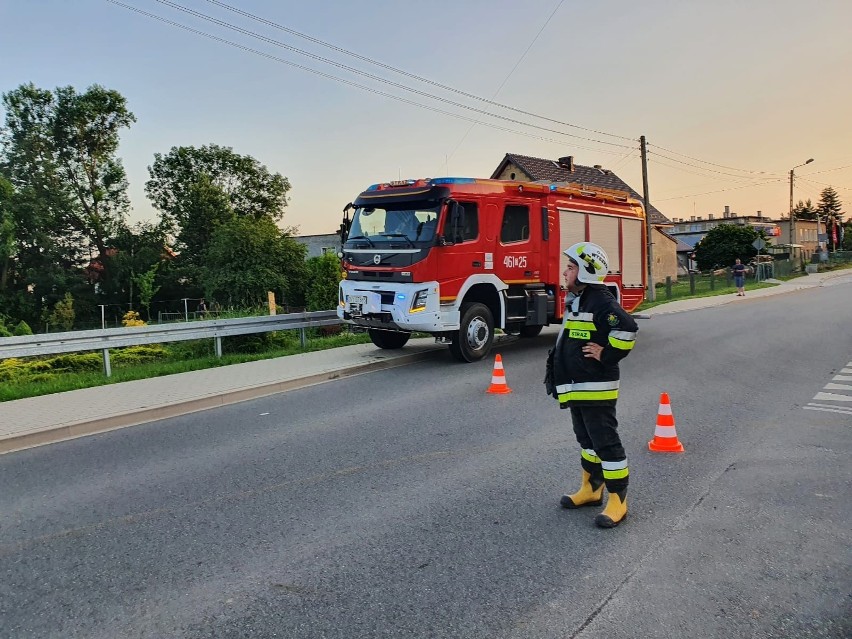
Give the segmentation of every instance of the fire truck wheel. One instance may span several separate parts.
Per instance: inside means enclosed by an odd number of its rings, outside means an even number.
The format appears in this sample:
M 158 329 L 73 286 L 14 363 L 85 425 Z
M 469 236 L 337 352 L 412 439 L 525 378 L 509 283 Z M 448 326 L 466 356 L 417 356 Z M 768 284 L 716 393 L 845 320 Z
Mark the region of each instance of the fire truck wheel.
M 410 332 L 391 331 L 371 328 L 368 331 L 370 337 L 375 346 L 384 349 L 398 349 L 403 347 L 408 341 L 410 337 Z
M 494 336 L 494 323 L 492 314 L 488 307 L 480 303 L 467 303 L 462 305 L 460 311 L 461 319 L 460 328 L 450 345 L 451 352 L 456 359 L 462 362 L 473 362 L 484 358 L 490 350 Z
M 520 331 L 520 336 L 526 338 L 532 338 L 538 336 L 541 332 L 544 326 L 538 325 L 539 326 L 532 325 L 522 327 Z

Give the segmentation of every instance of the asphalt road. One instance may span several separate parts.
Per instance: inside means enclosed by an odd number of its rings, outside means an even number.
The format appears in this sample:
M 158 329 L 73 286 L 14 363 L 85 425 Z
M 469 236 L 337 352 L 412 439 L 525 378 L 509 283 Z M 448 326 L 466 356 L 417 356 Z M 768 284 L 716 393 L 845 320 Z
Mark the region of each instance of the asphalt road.
M 843 280 L 822 288 L 642 321 L 636 350 L 624 363 L 619 415 L 632 473 L 628 520 L 616 530 L 598 530 L 592 523 L 596 509 L 563 511 L 558 497 L 577 482 L 579 453 L 565 413 L 543 394 L 543 359 L 555 333 L 500 347 L 511 395 L 487 395 L 492 362 L 462 365 L 445 358 L 341 380 L 210 411 L 1 456 L 0 466 L 0 637 L 335 637 L 559 638 L 738 637 L 852 637 L 852 414 L 842 411 L 852 403 L 816 397 L 828 383 L 852 362 L 851 282 Z M 667 455 L 648 452 L 661 391 L 669 392 L 684 455 Z

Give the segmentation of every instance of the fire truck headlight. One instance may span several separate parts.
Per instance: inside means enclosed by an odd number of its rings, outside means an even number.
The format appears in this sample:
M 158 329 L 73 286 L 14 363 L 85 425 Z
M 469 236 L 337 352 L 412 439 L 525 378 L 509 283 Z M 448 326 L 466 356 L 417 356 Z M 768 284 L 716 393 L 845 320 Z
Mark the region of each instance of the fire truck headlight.
M 425 310 L 427 302 L 428 293 L 428 289 L 424 289 L 417 291 L 413 297 L 411 308 L 411 312 L 417 312 Z

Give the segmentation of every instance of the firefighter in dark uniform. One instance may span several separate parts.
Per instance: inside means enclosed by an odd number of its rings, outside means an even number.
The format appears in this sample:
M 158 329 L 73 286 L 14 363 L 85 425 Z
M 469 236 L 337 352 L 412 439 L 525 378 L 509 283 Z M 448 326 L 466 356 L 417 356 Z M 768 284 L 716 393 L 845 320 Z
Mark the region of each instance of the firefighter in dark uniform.
M 604 487 L 609 495 L 605 508 L 594 520 L 598 526 L 608 528 L 617 526 L 627 515 L 628 469 L 626 455 L 617 430 L 616 407 L 619 385 L 619 361 L 629 354 L 634 345 L 638 328 L 632 317 L 626 313 L 606 286 L 602 283 L 608 271 L 608 258 L 601 247 L 588 241 L 573 245 L 564 251 L 570 261 L 563 274 L 570 295 L 564 318 L 564 325 L 548 360 L 547 391 L 559 400 L 561 408 L 570 408 L 574 432 L 581 448 L 582 481 L 579 491 L 562 497 L 561 506 L 570 509 L 603 504 Z

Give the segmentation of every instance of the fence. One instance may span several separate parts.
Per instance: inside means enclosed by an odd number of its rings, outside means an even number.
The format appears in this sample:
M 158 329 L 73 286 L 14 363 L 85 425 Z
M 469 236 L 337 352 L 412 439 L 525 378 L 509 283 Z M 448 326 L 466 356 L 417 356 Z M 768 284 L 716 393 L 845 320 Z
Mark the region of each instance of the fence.
M 303 348 L 306 342 L 305 329 L 340 324 L 336 311 L 317 311 L 280 315 L 208 320 L 159 325 L 69 332 L 0 338 L 0 359 L 100 350 L 103 355 L 104 371 L 107 377 L 111 376 L 109 352 L 111 348 L 212 338 L 217 358 L 222 356 L 222 337 L 267 332 L 298 329 Z
M 669 300 L 699 295 L 734 288 L 733 277 L 729 268 L 723 273 L 716 272 L 700 273 L 692 273 L 674 282 L 671 277 L 667 277 L 665 283 L 657 285 L 658 293 L 656 298 Z M 771 262 L 763 262 L 753 265 L 747 277 L 756 281 L 763 281 L 773 278 L 789 276 L 793 270 L 793 263 L 788 260 L 776 260 Z

